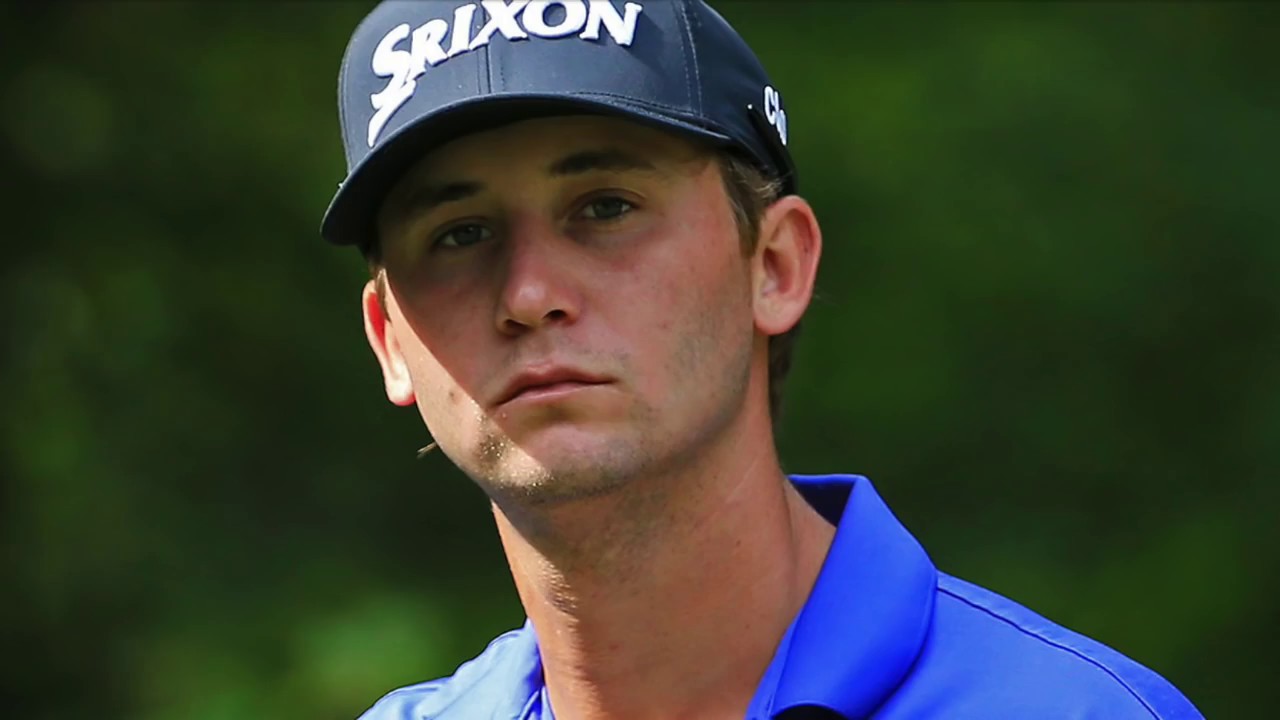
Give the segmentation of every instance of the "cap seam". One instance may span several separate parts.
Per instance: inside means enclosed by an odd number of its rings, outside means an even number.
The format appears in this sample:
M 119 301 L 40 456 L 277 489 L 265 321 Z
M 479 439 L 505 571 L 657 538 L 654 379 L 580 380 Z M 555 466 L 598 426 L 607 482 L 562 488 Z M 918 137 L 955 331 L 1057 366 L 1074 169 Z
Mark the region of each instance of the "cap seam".
M 505 67 L 507 62 L 490 62 L 490 94 L 501 94 L 507 87 L 507 80 L 505 74 Z M 493 45 L 485 47 L 487 52 L 492 53 Z M 510 52 L 507 57 L 511 57 Z
M 344 55 L 339 72 L 339 79 L 337 86 L 338 103 L 340 111 L 340 131 L 344 146 L 344 158 L 349 170 L 352 166 L 352 157 L 350 151 L 348 109 L 346 99 L 346 87 L 348 71 L 350 60 L 350 53 Z
M 477 96 L 483 96 L 491 94 L 492 88 L 492 71 L 489 48 L 487 44 L 479 47 L 477 51 Z
M 610 93 L 592 93 L 576 93 L 580 97 L 598 97 L 624 100 L 633 105 L 657 112 L 662 112 L 673 119 L 682 121 L 717 132 L 723 135 L 727 134 L 724 129 L 710 122 L 699 113 L 689 112 L 688 108 L 679 108 L 674 106 L 648 102 L 624 95 L 617 95 Z
M 698 61 L 696 44 L 693 37 L 692 23 L 689 16 L 687 2 L 680 2 L 679 7 L 679 16 L 683 25 L 686 56 L 685 69 L 686 82 L 691 99 L 695 101 L 694 111 L 700 115 L 704 115 L 704 106 Z M 690 65 L 692 69 L 693 77 L 690 81 Z M 692 63 L 688 62 L 691 57 Z

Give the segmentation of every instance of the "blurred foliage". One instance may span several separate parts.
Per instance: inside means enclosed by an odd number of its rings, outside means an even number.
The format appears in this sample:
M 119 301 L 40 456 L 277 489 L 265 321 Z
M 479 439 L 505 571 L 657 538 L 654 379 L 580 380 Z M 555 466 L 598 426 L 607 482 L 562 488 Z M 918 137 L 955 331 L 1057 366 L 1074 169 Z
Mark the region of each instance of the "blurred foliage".
M 1280 703 L 1271 648 L 1280 642 L 1274 599 L 1280 592 L 1280 322 L 1277 169 L 1280 165 L 1280 9 L 1270 3 L 719 3 L 757 49 L 785 95 L 804 190 L 825 224 L 827 255 L 790 384 L 781 448 L 792 472 L 866 472 L 943 569 L 993 588 L 1129 654 L 1171 678 L 1212 718 L 1256 717 Z M 8 717 L 177 719 L 352 718 L 390 687 L 445 674 L 522 618 L 482 495 L 439 456 L 414 461 L 425 434 L 415 413 L 388 405 L 359 327 L 360 259 L 319 241 L 317 222 L 343 170 L 334 103 L 336 71 L 346 39 L 370 3 L 181 1 L 0 4 L 0 165 L 5 181 L 3 412 L 4 692 Z

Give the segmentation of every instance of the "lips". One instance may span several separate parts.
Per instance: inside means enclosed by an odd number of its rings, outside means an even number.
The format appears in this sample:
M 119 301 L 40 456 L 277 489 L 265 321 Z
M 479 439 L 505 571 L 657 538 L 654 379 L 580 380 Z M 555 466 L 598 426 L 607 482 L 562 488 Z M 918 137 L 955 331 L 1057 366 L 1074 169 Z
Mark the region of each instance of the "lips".
M 550 394 L 563 390 L 568 391 L 578 387 L 604 384 L 610 381 L 608 378 L 569 367 L 548 367 L 526 370 L 516 375 L 504 388 L 494 405 L 501 406 L 525 395 Z

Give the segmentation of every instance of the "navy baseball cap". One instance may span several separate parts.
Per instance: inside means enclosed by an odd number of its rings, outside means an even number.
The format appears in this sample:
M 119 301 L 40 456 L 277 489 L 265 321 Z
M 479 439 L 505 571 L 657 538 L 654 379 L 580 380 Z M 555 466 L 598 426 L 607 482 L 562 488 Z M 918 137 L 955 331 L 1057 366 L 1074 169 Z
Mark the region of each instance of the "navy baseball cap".
M 338 82 L 339 113 L 348 171 L 323 217 L 321 235 L 334 244 L 368 247 L 376 237 L 375 216 L 380 205 L 400 177 L 427 152 L 463 135 L 534 117 L 582 114 L 615 116 L 654 126 L 740 153 L 791 193 L 796 189 L 796 171 L 787 147 L 787 117 L 779 94 L 749 46 L 718 13 L 701 0 L 483 0 L 386 0 L 373 9 L 355 30 L 344 55 Z

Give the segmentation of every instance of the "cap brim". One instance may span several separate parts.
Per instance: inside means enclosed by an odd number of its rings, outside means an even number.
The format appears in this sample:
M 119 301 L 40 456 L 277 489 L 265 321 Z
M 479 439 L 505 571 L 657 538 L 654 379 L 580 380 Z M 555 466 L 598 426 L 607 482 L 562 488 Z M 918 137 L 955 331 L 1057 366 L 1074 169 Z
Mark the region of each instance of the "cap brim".
M 368 247 L 376 238 L 376 213 L 393 186 L 426 153 L 458 137 L 531 118 L 575 114 L 589 114 L 621 117 L 718 144 L 733 144 L 728 135 L 620 98 L 599 98 L 583 96 L 507 94 L 483 96 L 440 108 L 409 123 L 387 138 L 353 168 L 332 199 L 321 223 L 321 237 L 334 244 Z

